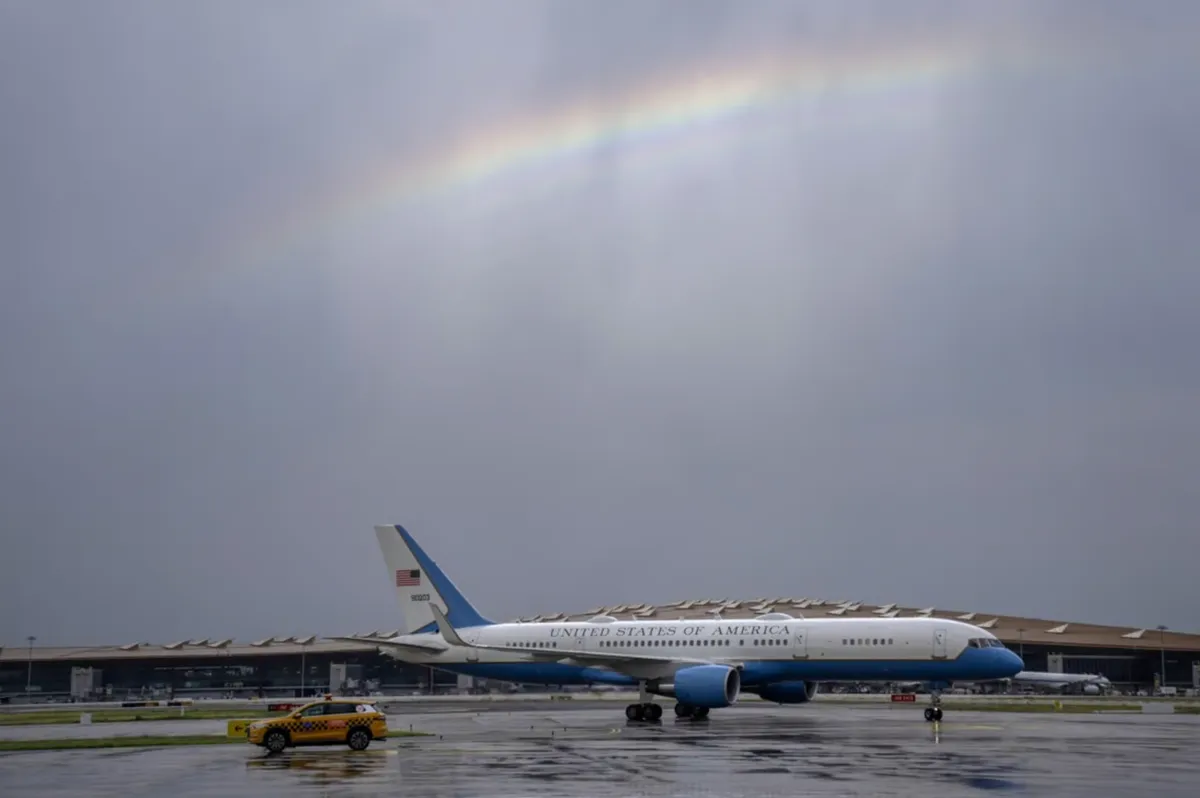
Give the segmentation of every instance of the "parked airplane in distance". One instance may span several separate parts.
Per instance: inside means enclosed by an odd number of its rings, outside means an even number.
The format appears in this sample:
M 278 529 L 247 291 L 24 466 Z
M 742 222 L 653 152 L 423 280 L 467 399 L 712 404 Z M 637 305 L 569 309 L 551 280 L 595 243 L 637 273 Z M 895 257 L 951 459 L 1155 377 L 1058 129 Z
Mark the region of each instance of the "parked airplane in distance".
M 1011 677 L 1023 669 L 1023 661 L 986 630 L 958 621 L 934 618 L 806 618 L 771 612 L 751 619 L 621 621 L 606 615 L 579 622 L 495 623 L 483 617 L 401 525 L 375 526 L 377 538 L 403 606 L 407 633 L 387 639 L 348 637 L 338 639 L 370 643 L 398 659 L 451 672 L 516 683 L 551 685 L 620 685 L 640 688 L 640 700 L 625 709 L 629 720 L 658 720 L 663 708 L 651 696 L 674 697 L 677 717 L 705 718 L 711 709 L 733 706 L 743 690 L 780 704 L 805 703 L 813 699 L 819 682 L 919 680 L 933 687 L 926 720 L 942 720 L 939 690 L 956 681 L 987 681 Z
M 1016 685 L 1029 686 L 1042 689 L 1074 694 L 1096 695 L 1108 693 L 1113 689 L 1109 679 L 1100 674 L 1074 674 L 1028 671 L 1022 670 L 1005 681 Z
M 1113 687 L 1109 679 L 1099 674 L 1071 674 L 1023 670 L 1010 677 L 979 682 L 977 684 L 984 687 L 999 686 L 1006 688 L 1014 685 L 1034 688 L 1041 692 L 1068 694 L 1097 695 L 1110 693 Z M 922 687 L 923 683 L 918 681 L 901 681 L 893 684 L 900 691 L 914 691 Z

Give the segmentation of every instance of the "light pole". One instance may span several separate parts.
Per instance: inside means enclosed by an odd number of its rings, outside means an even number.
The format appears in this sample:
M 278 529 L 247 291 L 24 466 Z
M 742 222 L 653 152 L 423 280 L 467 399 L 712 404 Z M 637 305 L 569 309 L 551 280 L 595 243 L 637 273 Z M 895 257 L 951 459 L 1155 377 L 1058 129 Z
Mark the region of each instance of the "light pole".
M 1023 659 L 1023 634 L 1026 629 L 1022 628 L 1018 629 L 1019 635 L 1019 656 Z
M 1160 625 L 1156 627 L 1160 634 L 1160 654 L 1161 658 L 1160 671 L 1160 688 L 1166 688 L 1165 657 L 1165 632 L 1168 628 L 1164 625 Z
M 307 643 L 301 643 L 301 651 L 300 696 L 302 699 L 305 695 L 306 658 L 306 651 Z
M 36 637 L 31 635 L 27 637 L 28 645 L 27 677 L 26 694 L 27 703 L 31 703 L 32 669 L 33 655 L 33 647 Z

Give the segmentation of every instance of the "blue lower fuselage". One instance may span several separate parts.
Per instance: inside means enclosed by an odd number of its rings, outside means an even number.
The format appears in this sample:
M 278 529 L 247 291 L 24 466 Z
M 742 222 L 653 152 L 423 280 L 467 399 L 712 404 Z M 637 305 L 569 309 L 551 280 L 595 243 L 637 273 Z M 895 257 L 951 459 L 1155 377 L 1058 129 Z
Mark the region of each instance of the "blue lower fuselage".
M 1020 659 L 1012 652 L 1004 648 L 967 649 L 953 660 L 754 660 L 745 662 L 742 673 L 742 686 L 749 687 L 777 682 L 798 680 L 819 682 L 890 681 L 960 682 L 969 681 L 985 681 L 1009 677 L 1020 670 Z M 433 666 L 449 672 L 483 678 L 527 684 L 571 685 L 601 684 L 636 687 L 637 679 L 601 668 L 545 662 L 525 663 L 459 663 Z

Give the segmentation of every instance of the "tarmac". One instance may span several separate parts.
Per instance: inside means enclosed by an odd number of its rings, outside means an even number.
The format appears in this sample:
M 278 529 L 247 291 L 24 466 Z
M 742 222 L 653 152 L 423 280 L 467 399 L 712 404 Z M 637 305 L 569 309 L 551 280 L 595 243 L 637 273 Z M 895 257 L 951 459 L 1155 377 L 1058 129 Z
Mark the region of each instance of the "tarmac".
M 800 706 L 749 705 L 714 711 L 707 721 L 676 720 L 670 713 L 656 724 L 628 724 L 619 705 L 575 705 L 547 702 L 522 708 L 464 704 L 388 714 L 391 727 L 435 732 L 435 737 L 384 740 L 359 753 L 341 747 L 291 750 L 274 756 L 248 745 L 16 753 L 0 754 L 0 793 L 7 798 L 31 796 L 278 796 L 343 795 L 496 796 L 785 796 L 806 795 L 956 796 L 998 791 L 1020 796 L 1195 796 L 1200 788 L 1200 766 L 1195 756 L 1200 717 L 1183 715 L 948 712 L 942 724 L 924 722 L 920 708 L 851 707 L 818 701 Z M 225 721 L 168 721 L 60 727 L 12 727 L 1 729 L 6 737 L 80 736 L 85 729 L 95 735 L 224 732 Z

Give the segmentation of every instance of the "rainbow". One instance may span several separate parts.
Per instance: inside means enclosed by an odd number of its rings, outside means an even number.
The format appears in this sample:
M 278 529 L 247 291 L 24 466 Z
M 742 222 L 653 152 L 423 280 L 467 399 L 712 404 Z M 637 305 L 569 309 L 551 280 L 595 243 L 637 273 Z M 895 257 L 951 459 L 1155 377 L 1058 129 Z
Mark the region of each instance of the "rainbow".
M 278 259 L 299 242 L 375 217 L 392 218 L 408 206 L 481 186 L 488 181 L 544 172 L 604 145 L 624 149 L 667 136 L 684 136 L 702 127 L 736 119 L 761 109 L 818 100 L 827 93 L 893 93 L 903 87 L 926 87 L 1000 65 L 996 52 L 967 43 L 960 38 L 929 44 L 810 55 L 763 56 L 737 60 L 723 66 L 670 75 L 609 97 L 588 97 L 577 104 L 520 118 L 462 139 L 441 150 L 382 164 L 348 181 L 343 186 L 263 220 L 251 220 L 245 231 L 229 236 L 224 254 L 210 260 L 207 269 L 260 266 Z M 1029 41 L 1022 41 L 1005 50 L 1005 63 L 1021 65 L 1029 59 Z

